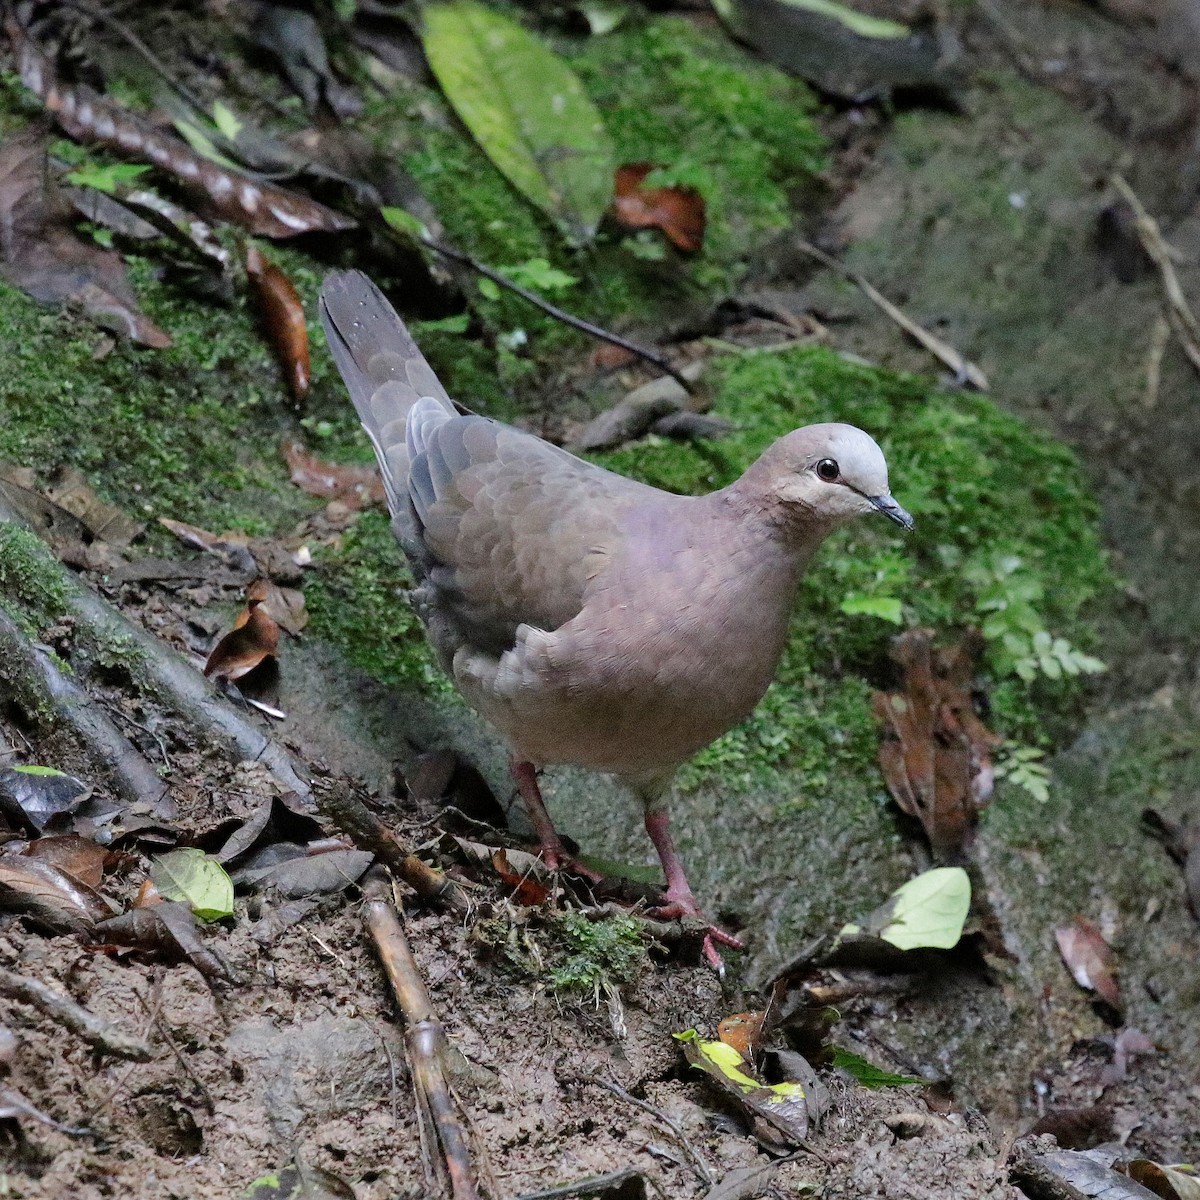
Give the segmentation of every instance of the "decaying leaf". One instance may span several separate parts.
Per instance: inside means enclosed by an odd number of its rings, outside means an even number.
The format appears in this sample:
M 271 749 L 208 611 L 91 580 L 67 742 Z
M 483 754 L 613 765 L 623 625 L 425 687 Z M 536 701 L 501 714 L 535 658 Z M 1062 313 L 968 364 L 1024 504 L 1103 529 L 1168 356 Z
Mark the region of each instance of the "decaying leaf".
M 720 1021 L 717 1029 L 718 1039 L 734 1049 L 745 1060 L 750 1062 L 758 1049 L 763 1035 L 765 1014 L 761 1012 L 744 1012 L 727 1016 Z
M 885 904 L 871 914 L 861 925 L 849 924 L 841 930 L 841 936 L 875 936 L 901 950 L 928 948 L 950 949 L 958 943 L 970 908 L 971 886 L 967 872 L 960 867 L 940 867 L 924 872 L 897 889 Z
M 68 815 L 82 805 L 93 794 L 91 785 L 53 768 L 35 765 L 27 765 L 10 768 L 0 769 L 0 811 L 12 821 L 40 833 L 59 818 Z
M 185 544 L 222 558 L 230 566 L 248 572 L 256 570 L 256 563 L 249 549 L 249 539 L 244 533 L 230 532 L 217 535 L 190 524 L 161 516 L 159 522 Z
M 77 834 L 64 834 L 40 837 L 31 842 L 26 851 L 26 856 L 45 862 L 93 889 L 99 887 L 108 853 L 107 849 L 91 839 Z
M 265 258 L 257 248 L 251 245 L 246 248 L 245 259 L 247 274 L 256 298 L 265 330 L 284 372 L 294 400 L 299 404 L 307 397 L 310 384 L 310 366 L 308 334 L 302 302 L 293 284 L 279 267 Z
M 299 441 L 289 440 L 283 443 L 282 452 L 290 470 L 291 481 L 310 495 L 337 500 L 353 509 L 383 504 L 386 498 L 382 480 L 376 467 L 357 464 L 334 464 L 325 462 L 308 452 Z
M 98 923 L 93 930 L 93 937 L 105 939 L 115 944 L 129 946 L 141 951 L 186 957 L 207 979 L 229 979 L 229 971 L 214 952 L 205 946 L 198 933 L 195 918 L 189 905 L 180 901 L 161 901 L 150 906 L 132 909 L 128 912 Z
M 255 857 L 235 873 L 239 886 L 263 890 L 273 888 L 287 899 L 299 899 L 320 894 L 340 891 L 354 883 L 364 874 L 375 858 L 370 852 L 336 846 L 312 854 L 304 846 L 278 845 L 267 848 L 267 852 Z
M 552 893 L 552 889 L 544 883 L 514 869 L 508 859 L 509 850 L 499 848 L 492 851 L 491 862 L 493 868 L 505 884 L 513 889 L 512 897 L 517 904 L 529 907 L 534 907 L 544 904 Z
M 1110 1200 L 1154 1200 L 1155 1192 L 1113 1169 L 1114 1155 L 1098 1148 L 1093 1150 L 1079 1151 L 1061 1150 L 1035 1156 L 1031 1160 L 1045 1171 L 1066 1183 L 1078 1194 Z M 1021 1165 L 1019 1161 L 1014 1168 L 1015 1181 L 1019 1182 Z
M 638 163 L 619 166 L 615 174 L 613 213 L 619 223 L 629 229 L 657 228 L 679 249 L 693 254 L 702 248 L 706 222 L 706 207 L 704 198 L 696 189 L 679 185 L 647 186 L 645 182 L 656 168 L 652 163 Z
M 943 860 L 958 858 L 969 843 L 979 811 L 991 796 L 994 778 L 991 755 L 1001 740 L 987 729 L 976 715 L 970 689 L 973 670 L 973 647 L 965 644 L 934 649 L 931 630 L 913 629 L 894 639 L 892 655 L 904 671 L 904 691 L 899 694 L 874 693 L 873 707 L 884 727 L 878 756 L 889 791 L 903 812 L 920 820 L 936 856 Z
M 421 37 L 431 67 L 452 106 L 495 165 L 524 196 L 554 220 L 572 242 L 590 243 L 611 197 L 614 168 L 612 146 L 601 116 L 572 69 L 542 42 L 512 18 L 475 0 L 448 0 L 424 8 Z
M 221 216 L 259 236 L 282 239 L 310 232 L 335 232 L 354 227 L 354 221 L 310 198 L 211 161 L 180 140 L 82 84 L 70 87 L 59 83 L 51 63 L 17 22 L 9 19 L 7 26 L 23 84 L 35 93 L 69 136 L 79 141 L 103 145 L 129 157 L 151 163 L 174 176 L 183 186 L 200 193 Z
M 762 1119 L 774 1131 L 775 1138 L 794 1145 L 806 1137 L 809 1123 L 808 1110 L 804 1089 L 800 1084 L 792 1082 L 769 1085 L 752 1076 L 750 1067 L 736 1049 L 721 1041 L 704 1040 L 694 1028 L 673 1035 L 683 1046 L 685 1056 L 690 1065 L 703 1072 L 754 1118 Z
M 1121 1010 L 1121 999 L 1116 974 L 1116 960 L 1114 952 L 1094 923 L 1077 915 L 1072 924 L 1054 929 L 1055 936 L 1062 958 L 1078 985 L 1096 993 L 1113 1008 Z
M 45 492 L 49 499 L 79 519 L 93 536 L 117 547 L 124 547 L 141 535 L 145 528 L 145 524 L 132 519 L 120 508 L 101 499 L 87 482 L 82 472 L 69 466 L 59 473 Z
M 244 677 L 277 652 L 280 627 L 264 605 L 262 588 L 255 592 L 253 583 L 247 593 L 247 604 L 235 621 L 234 628 L 224 635 L 212 650 L 204 667 L 205 677 L 234 681 Z
M 1200 1179 L 1193 1164 L 1164 1165 L 1144 1158 L 1115 1163 L 1113 1168 L 1165 1200 L 1200 1200 Z
M 0 148 L 0 275 L 42 304 L 75 304 L 100 324 L 149 347 L 162 348 L 171 345 L 171 337 L 140 312 L 120 255 L 76 234 L 74 227 L 74 212 L 71 203 L 58 189 L 49 168 L 45 140 L 39 130 L 31 128 L 6 138 Z
M 97 923 L 111 916 L 112 909 L 108 902 L 93 889 L 50 864 L 30 857 L 9 852 L 0 854 L 0 911 L 23 912 L 39 924 L 55 932 L 80 932 L 89 930 Z
M 247 590 L 247 600 L 257 602 L 280 628 L 293 636 L 298 636 L 308 623 L 308 615 L 303 591 L 293 588 L 280 586 L 268 578 L 261 576 L 251 582 Z
M 184 848 L 171 851 L 153 860 L 150 869 L 150 879 L 160 896 L 167 901 L 181 901 L 187 904 L 199 919 L 206 921 L 217 921 L 233 914 L 233 882 L 219 862 L 198 849 Z
M 307 1166 L 295 1161 L 280 1169 L 262 1176 L 250 1184 L 241 1195 L 241 1200 L 355 1200 L 355 1192 L 346 1182 L 322 1168 Z

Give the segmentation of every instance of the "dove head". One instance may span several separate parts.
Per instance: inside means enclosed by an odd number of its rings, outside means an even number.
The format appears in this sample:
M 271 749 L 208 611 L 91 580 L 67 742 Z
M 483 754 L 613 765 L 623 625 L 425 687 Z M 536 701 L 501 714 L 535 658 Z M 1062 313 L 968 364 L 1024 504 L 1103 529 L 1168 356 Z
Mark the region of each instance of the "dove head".
M 891 497 L 886 460 L 878 444 L 864 431 L 848 424 L 829 423 L 804 426 L 775 441 L 739 481 L 760 505 L 775 513 L 785 526 L 834 526 L 860 515 L 880 513 L 907 530 L 913 529 L 913 518 Z

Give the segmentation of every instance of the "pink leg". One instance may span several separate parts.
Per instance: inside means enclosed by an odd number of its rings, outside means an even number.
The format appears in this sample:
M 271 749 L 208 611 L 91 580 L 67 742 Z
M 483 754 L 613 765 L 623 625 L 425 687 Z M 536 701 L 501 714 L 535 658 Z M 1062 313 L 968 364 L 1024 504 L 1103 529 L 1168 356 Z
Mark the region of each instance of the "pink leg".
M 683 916 L 702 915 L 690 887 L 683 864 L 673 845 L 669 830 L 669 816 L 665 807 L 646 807 L 645 827 L 660 858 L 667 884 L 663 905 L 653 910 L 654 915 L 668 919 L 676 919 Z M 703 948 L 706 959 L 717 971 L 723 973 L 723 963 L 714 943 L 718 942 L 733 949 L 744 950 L 744 942 L 714 926 L 710 926 L 705 936 Z
M 543 802 L 534 764 L 514 759 L 510 760 L 510 771 L 537 834 L 540 854 L 547 867 L 555 871 L 564 867 L 595 882 L 599 882 L 603 878 L 579 862 L 566 849 Z

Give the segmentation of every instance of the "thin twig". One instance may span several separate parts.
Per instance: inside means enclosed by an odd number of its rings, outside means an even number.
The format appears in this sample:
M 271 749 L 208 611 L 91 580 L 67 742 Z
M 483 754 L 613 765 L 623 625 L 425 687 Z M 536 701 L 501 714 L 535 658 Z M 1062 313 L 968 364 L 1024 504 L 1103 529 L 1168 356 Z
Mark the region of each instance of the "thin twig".
M 115 1056 L 142 1062 L 152 1060 L 156 1054 L 147 1042 L 107 1023 L 68 997 L 38 980 L 0 968 L 0 996 L 31 1005 L 78 1036 L 98 1050 Z
M 1185 353 L 1195 368 L 1200 372 L 1200 326 L 1188 303 L 1171 260 L 1172 252 L 1162 235 L 1159 227 L 1125 179 L 1119 174 L 1113 174 L 1111 183 L 1134 212 L 1136 230 L 1142 246 L 1159 271 L 1164 294 L 1167 300 L 1170 323 Z
M 215 1103 L 209 1090 L 184 1057 L 176 1043 L 170 1029 L 162 1019 L 160 1013 L 151 1007 L 141 992 L 134 989 L 134 993 L 149 1017 L 151 1026 L 157 1030 L 174 1056 L 181 1069 L 195 1087 L 205 1107 L 210 1114 L 215 1113 Z
M 525 300 L 556 320 L 601 340 L 620 347 L 657 367 L 676 381 L 689 395 L 694 393 L 696 386 L 674 368 L 663 355 L 640 344 L 567 312 L 513 281 L 495 269 L 462 251 L 439 242 L 425 235 L 419 235 L 419 241 L 432 251 L 473 271 Z
M 855 284 L 869 300 L 882 310 L 886 315 L 951 370 L 959 381 L 970 384 L 979 391 L 988 391 L 989 382 L 984 372 L 947 343 L 914 321 L 885 297 L 861 275 L 809 242 L 797 238 L 795 243 L 800 250 Z
M 1146 365 L 1146 384 L 1142 402 L 1146 408 L 1156 407 L 1161 379 L 1161 365 L 1171 333 L 1171 325 L 1167 317 L 1160 313 L 1156 318 L 1151 330 Z
M 479 1200 L 481 1194 L 475 1168 L 471 1160 L 469 1131 L 448 1084 L 446 1062 L 449 1046 L 445 1031 L 437 1017 L 401 923 L 390 900 L 386 878 L 378 871 L 371 871 L 364 885 L 364 918 L 405 1021 L 405 1041 L 416 1098 L 423 1148 L 427 1141 L 426 1129 L 430 1127 L 442 1156 L 425 1155 L 427 1172 L 448 1181 L 453 1200 Z
M 638 1098 L 613 1081 L 602 1077 L 591 1077 L 584 1081 L 598 1085 L 624 1101 L 651 1115 L 663 1125 L 673 1136 L 685 1155 L 693 1171 L 705 1185 L 711 1187 L 713 1183 L 713 1178 L 707 1166 L 692 1146 L 680 1126 L 662 1111 L 649 1103 Z
M 470 910 L 469 897 L 460 885 L 416 856 L 412 847 L 390 829 L 357 798 L 348 786 L 338 783 L 315 786 L 312 795 L 319 811 L 360 848 L 369 851 L 427 902 L 443 903 L 455 911 L 464 913 Z

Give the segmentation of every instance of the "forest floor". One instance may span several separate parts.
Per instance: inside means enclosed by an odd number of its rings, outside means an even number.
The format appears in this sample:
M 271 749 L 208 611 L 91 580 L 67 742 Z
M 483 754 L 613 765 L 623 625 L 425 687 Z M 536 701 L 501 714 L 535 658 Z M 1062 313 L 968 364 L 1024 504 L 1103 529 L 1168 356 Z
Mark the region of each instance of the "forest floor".
M 409 1200 L 442 1194 L 418 1077 L 357 886 L 373 851 L 343 816 L 350 796 L 462 889 L 464 906 L 430 903 L 398 884 L 407 939 L 451 1048 L 444 1059 L 485 1195 L 742 1200 L 757 1196 L 1001 1197 L 1151 1194 L 1104 1170 L 1111 1161 L 1200 1162 L 1200 933 L 1195 859 L 1182 871 L 1147 832 L 1144 809 L 1194 837 L 1200 782 L 1200 552 L 1197 375 L 1166 320 L 1163 285 L 1110 181 L 1119 172 L 1162 225 L 1184 293 L 1200 298 L 1200 53 L 1200 19 L 1185 2 L 1149 16 L 1136 5 L 986 1 L 939 18 L 958 55 L 953 84 L 878 102 L 822 101 L 726 40 L 711 14 L 632 15 L 610 43 L 547 26 L 630 149 L 666 111 L 709 174 L 711 247 L 693 259 L 652 260 L 642 233 L 576 255 L 470 149 L 420 65 L 391 48 L 389 87 L 350 122 L 376 149 L 401 157 L 455 240 L 499 266 L 549 259 L 585 281 L 555 298 L 701 369 L 712 412 L 736 426 L 725 442 L 636 437 L 601 461 L 667 486 L 709 487 L 800 417 L 855 420 L 887 434 L 895 493 L 936 531 L 910 551 L 874 532 L 836 544 L 802 596 L 782 680 L 747 729 L 722 742 L 683 779 L 674 822 L 700 898 L 748 940 L 722 980 L 699 961 L 694 935 L 637 917 L 655 879 L 636 811 L 610 784 L 567 770 L 547 777 L 547 801 L 571 838 L 632 882 L 597 894 L 525 871 L 529 831 L 504 773 L 502 747 L 438 678 L 403 599 L 405 578 L 385 520 L 340 473 L 330 495 L 293 485 L 279 440 L 298 438 L 322 463 L 370 461 L 315 324 L 315 294 L 326 266 L 360 265 L 385 283 L 457 399 L 560 440 L 658 370 L 601 353 L 506 295 L 463 304 L 464 275 L 445 280 L 367 232 L 317 236 L 271 251 L 294 279 L 314 335 L 308 408 L 294 412 L 252 306 L 203 303 L 189 276 L 128 253 L 143 310 L 176 338 L 173 348 L 135 349 L 3 285 L 0 384 L 0 851 L 0 1194 L 26 1198 L 242 1196 L 293 1196 Z M 847 592 L 903 598 L 908 621 L 956 638 L 980 611 L 968 568 L 1018 547 L 1049 615 L 1109 668 L 1084 686 L 1042 679 L 1029 689 L 991 662 L 973 680 L 984 718 L 1046 766 L 1030 788 L 1008 777 L 956 855 L 969 869 L 976 904 L 957 947 L 860 962 L 828 955 L 828 940 L 939 858 L 889 799 L 878 767 L 872 690 L 899 687 L 887 623 L 844 612 Z M 210 5 L 199 14 L 134 6 L 121 14 L 188 81 L 219 76 L 243 102 L 303 123 L 276 64 Z M 756 1060 L 768 1081 L 803 1080 L 808 1132 L 781 1138 L 686 1062 L 678 1034 L 766 1010 L 774 1030 Z M 303 636 L 281 638 L 277 672 L 258 693 L 283 719 L 207 690 L 198 670 L 261 573 Z M 182 846 L 224 863 L 238 888 L 231 916 L 171 926 L 142 893 L 163 854 Z M 843 275 L 813 263 L 813 241 L 988 374 L 989 398 L 969 392 Z M 80 71 L 133 103 L 145 71 L 107 25 Z M 79 793 L 15 797 L 12 767 L 33 763 L 83 780 Z M 41 981 L 104 1026 L 83 1036 L 7 978 Z M 8 144 L 40 111 L 10 70 L 1 114 Z M 1071 979 L 1055 931 L 1084 930 L 1093 988 Z M 151 773 L 96 752 L 95 714 Z M 372 90 L 338 58 L 320 86 Z M 174 538 L 155 517 L 222 532 Z M 115 626 L 79 596 L 98 596 L 131 623 Z M 63 467 L 87 503 L 65 515 Z M 880 1 L 875 14 L 910 21 L 913 6 Z M 1099 1158 L 1052 1160 L 1055 1147 Z M 791 134 L 767 128 L 794 110 Z

